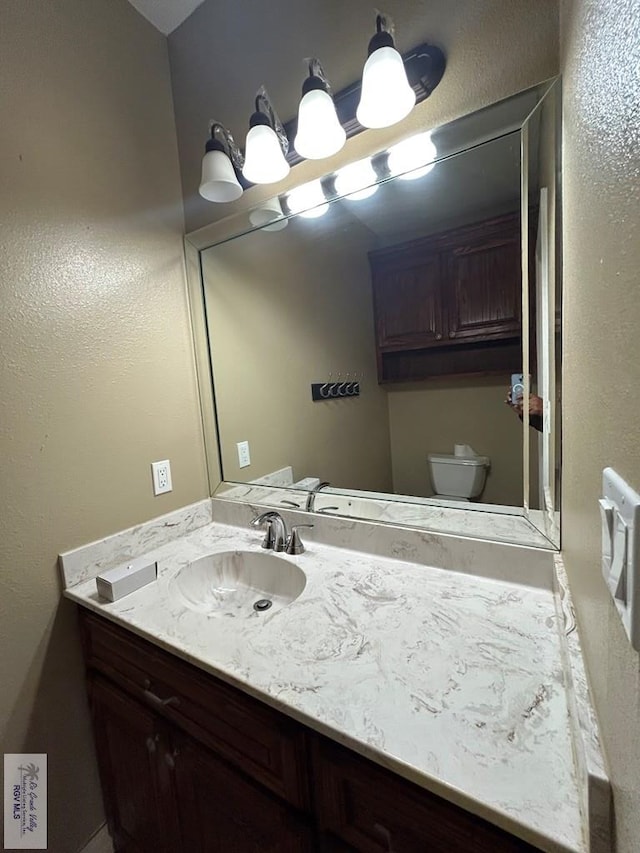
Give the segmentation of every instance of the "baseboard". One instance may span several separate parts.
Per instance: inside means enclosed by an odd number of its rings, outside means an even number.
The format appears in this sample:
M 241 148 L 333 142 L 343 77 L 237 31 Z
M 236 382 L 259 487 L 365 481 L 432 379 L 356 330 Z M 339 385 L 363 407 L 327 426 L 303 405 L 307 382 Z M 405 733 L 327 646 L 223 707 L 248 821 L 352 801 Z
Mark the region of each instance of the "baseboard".
M 92 837 L 86 845 L 82 849 L 79 853 L 113 853 L 113 845 L 106 824 L 104 824 Z

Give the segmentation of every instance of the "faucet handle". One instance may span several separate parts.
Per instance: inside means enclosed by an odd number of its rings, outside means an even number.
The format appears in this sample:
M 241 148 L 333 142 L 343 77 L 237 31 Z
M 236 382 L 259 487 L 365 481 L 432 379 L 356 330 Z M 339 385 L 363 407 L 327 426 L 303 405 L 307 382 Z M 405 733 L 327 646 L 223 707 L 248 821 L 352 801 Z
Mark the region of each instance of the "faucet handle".
M 300 528 L 310 528 L 314 527 L 314 524 L 300 524 L 292 526 L 291 531 L 286 543 L 285 553 L 291 555 L 297 555 L 303 553 L 305 549 L 297 531 Z

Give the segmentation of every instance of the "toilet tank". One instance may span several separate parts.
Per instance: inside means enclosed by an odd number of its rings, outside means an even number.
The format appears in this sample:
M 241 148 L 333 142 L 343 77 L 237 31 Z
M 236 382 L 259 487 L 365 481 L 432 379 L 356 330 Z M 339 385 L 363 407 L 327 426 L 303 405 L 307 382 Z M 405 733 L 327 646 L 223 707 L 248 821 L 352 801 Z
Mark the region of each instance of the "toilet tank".
M 437 495 L 466 498 L 471 498 L 479 496 L 484 488 L 487 470 L 490 462 L 489 458 L 484 456 L 464 457 L 442 454 L 428 454 L 428 462 L 433 489 Z

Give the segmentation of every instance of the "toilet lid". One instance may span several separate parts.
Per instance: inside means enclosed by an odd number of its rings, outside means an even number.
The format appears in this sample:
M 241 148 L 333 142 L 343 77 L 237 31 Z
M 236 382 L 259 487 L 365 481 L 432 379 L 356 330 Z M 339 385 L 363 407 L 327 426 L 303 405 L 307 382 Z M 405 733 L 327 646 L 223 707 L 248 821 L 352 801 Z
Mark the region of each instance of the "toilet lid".
M 489 458 L 485 456 L 466 457 L 444 454 L 428 454 L 428 458 L 429 462 L 434 462 L 441 463 L 462 465 L 472 467 L 485 467 L 489 465 Z

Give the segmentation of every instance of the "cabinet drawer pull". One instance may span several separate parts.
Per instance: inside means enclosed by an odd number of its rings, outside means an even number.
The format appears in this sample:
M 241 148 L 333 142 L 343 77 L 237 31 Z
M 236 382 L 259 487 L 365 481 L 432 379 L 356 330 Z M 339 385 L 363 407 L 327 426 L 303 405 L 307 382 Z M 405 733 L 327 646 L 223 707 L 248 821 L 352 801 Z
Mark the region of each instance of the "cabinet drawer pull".
M 449 338 L 455 338 L 456 334 L 456 332 L 455 331 L 451 331 L 450 333 L 449 331 Z
M 437 333 L 435 336 L 436 341 L 437 340 L 441 340 L 442 339 L 442 335 L 441 333 Z
M 156 751 L 156 745 L 159 739 L 158 735 L 153 736 L 149 735 L 146 739 L 146 745 L 147 749 L 150 754 L 154 754 Z
M 395 853 L 392 846 L 392 837 L 391 833 L 387 828 L 377 822 L 373 827 L 374 832 L 381 837 L 387 845 L 386 848 L 387 853 Z
M 151 704 L 157 707 L 173 706 L 177 706 L 181 703 L 177 696 L 173 696 L 163 699 L 150 690 L 150 682 L 146 679 L 144 687 L 144 697 Z

